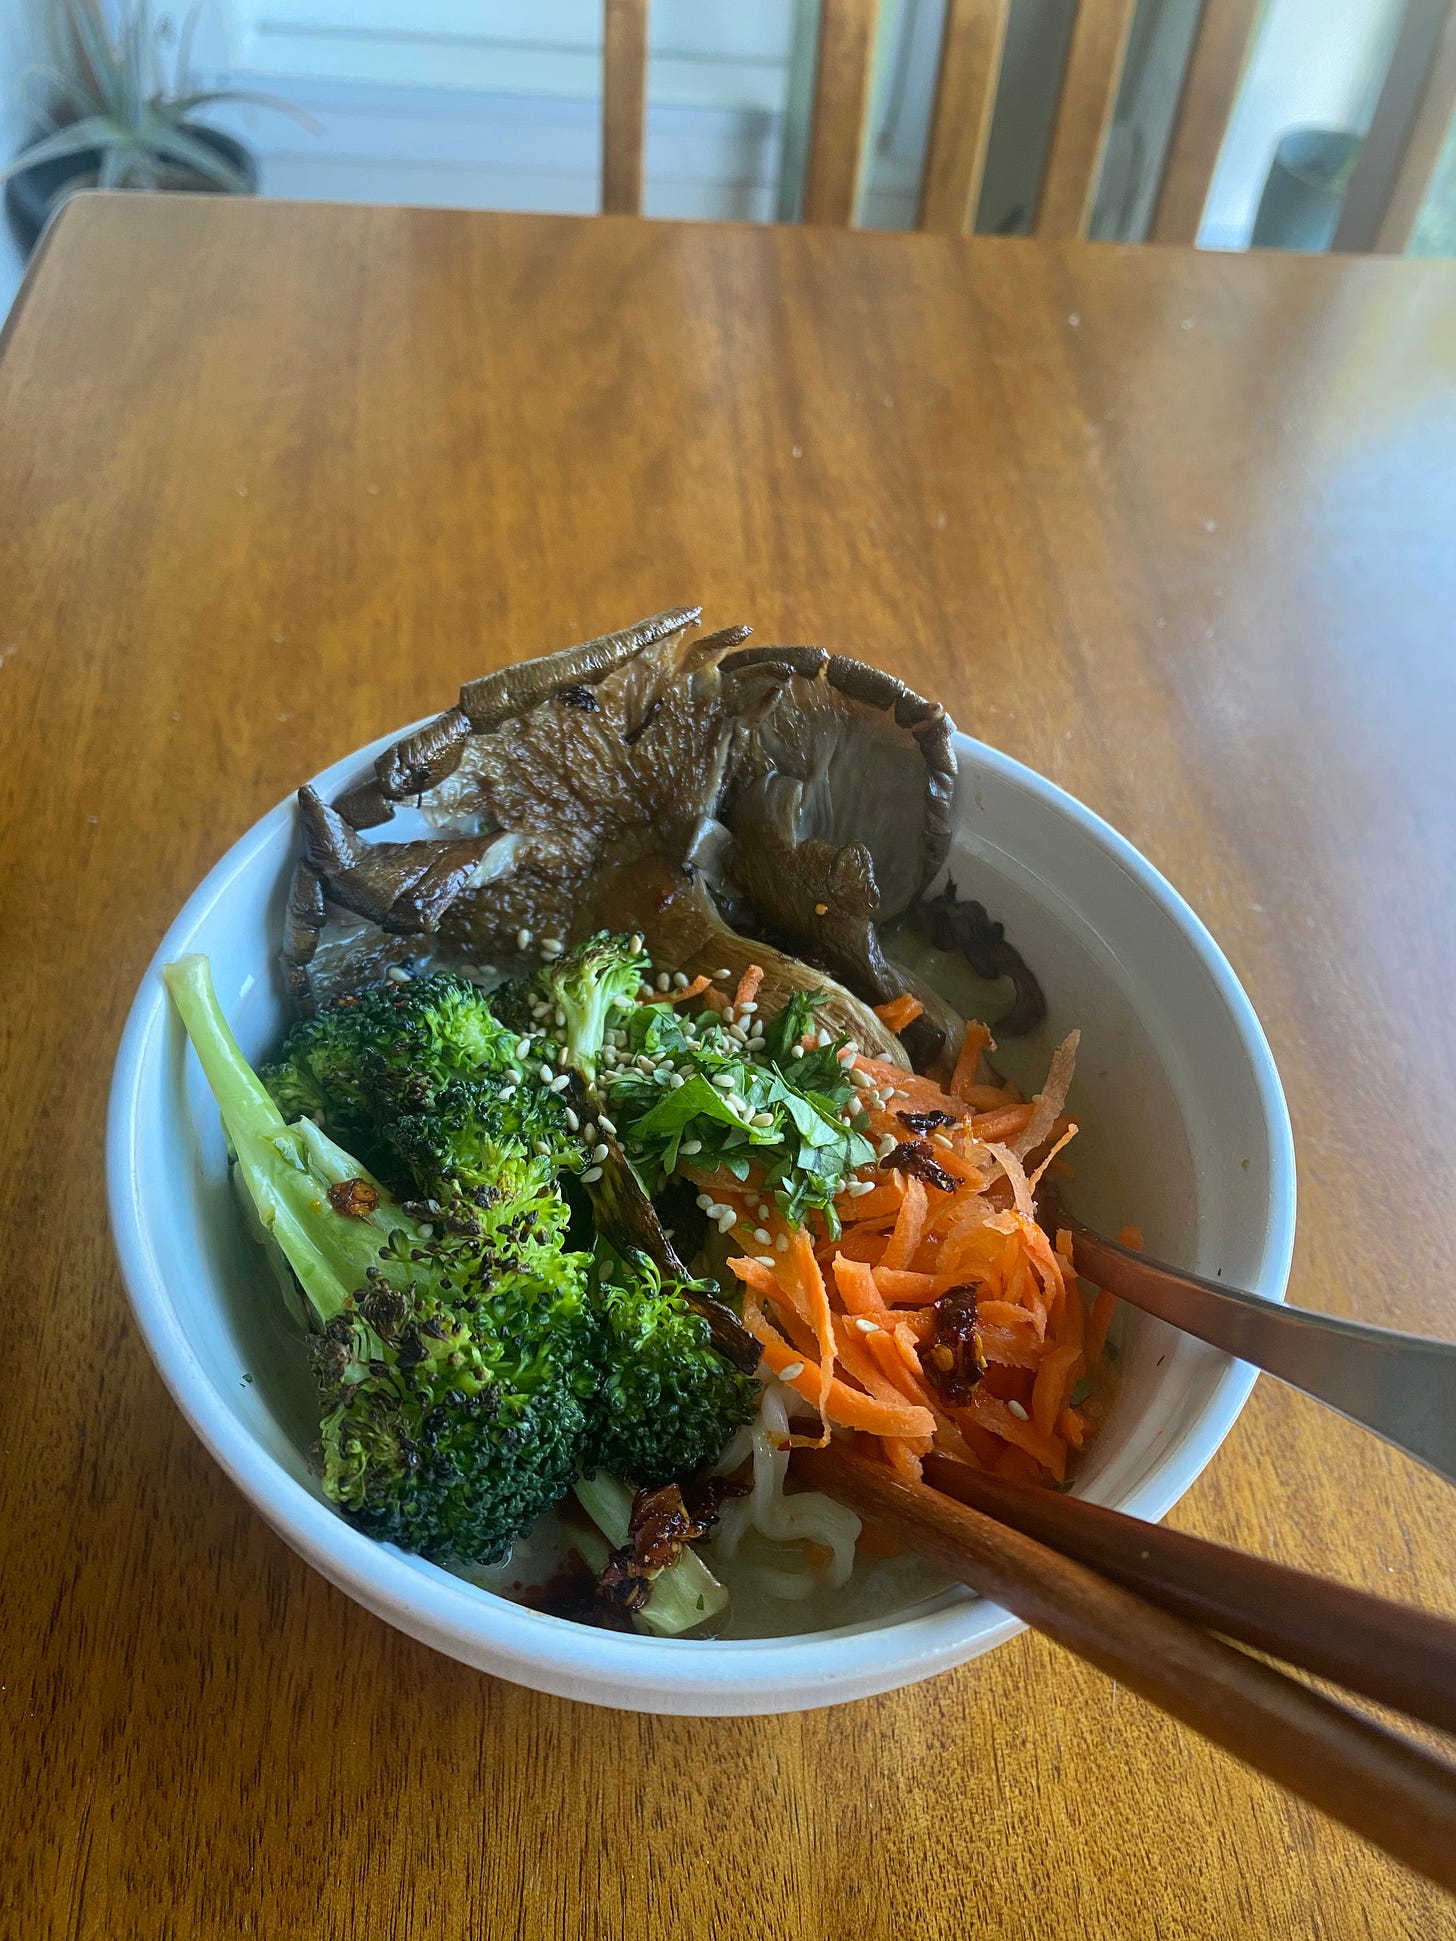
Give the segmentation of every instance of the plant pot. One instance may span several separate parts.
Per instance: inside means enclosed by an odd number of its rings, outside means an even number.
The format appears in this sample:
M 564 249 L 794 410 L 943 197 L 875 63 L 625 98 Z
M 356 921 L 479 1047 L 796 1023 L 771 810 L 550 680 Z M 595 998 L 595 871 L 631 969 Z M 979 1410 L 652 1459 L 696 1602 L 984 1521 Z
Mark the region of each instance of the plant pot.
M 1313 251 L 1328 250 L 1337 227 L 1351 168 L 1362 138 L 1346 132 L 1309 128 L 1288 131 L 1278 142 L 1253 229 L 1252 246 Z
M 11 175 L 5 183 L 5 208 L 10 227 L 23 256 L 28 259 L 46 224 L 69 194 L 94 183 L 101 157 L 100 151 L 91 150 L 34 164 Z M 243 175 L 253 193 L 257 187 L 257 168 L 251 153 L 230 135 L 199 125 L 188 123 L 188 132 L 220 155 Z M 225 192 L 206 179 L 179 169 L 176 187 L 195 192 Z

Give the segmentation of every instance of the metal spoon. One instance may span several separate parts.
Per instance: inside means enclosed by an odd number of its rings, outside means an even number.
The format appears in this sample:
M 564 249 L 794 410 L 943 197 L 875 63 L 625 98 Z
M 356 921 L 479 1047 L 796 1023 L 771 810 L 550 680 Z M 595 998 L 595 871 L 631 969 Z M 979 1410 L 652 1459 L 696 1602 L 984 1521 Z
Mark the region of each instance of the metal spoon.
M 1059 1213 L 1055 1224 L 1071 1233 L 1076 1271 L 1116 1296 L 1295 1387 L 1369 1429 L 1451 1481 L 1456 1482 L 1456 1345 L 1275 1303 L 1136 1254 Z

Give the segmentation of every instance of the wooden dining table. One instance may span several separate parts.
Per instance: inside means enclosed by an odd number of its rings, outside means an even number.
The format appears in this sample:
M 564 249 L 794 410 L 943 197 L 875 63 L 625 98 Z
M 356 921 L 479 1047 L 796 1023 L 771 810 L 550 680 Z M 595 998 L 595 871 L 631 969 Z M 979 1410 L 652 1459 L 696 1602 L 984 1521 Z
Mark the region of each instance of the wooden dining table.
M 301 1563 L 236 1493 L 174 1409 L 131 1321 L 109 1242 L 101 1172 L 109 1070 L 127 1007 L 167 923 L 222 851 L 305 777 L 382 732 L 449 703 L 463 679 L 688 601 L 769 641 L 824 643 L 879 663 L 944 701 L 959 725 L 1071 789 L 1140 847 L 1209 922 L 1263 1018 L 1288 1091 L 1301 1173 L 1293 1301 L 1418 1331 L 1456 1335 L 1456 924 L 1456 265 L 739 226 L 87 194 L 53 224 L 0 340 L 0 1931 L 3 1937 L 309 1937 L 883 1941 L 1428 1937 L 1456 1934 L 1456 1903 L 1032 1633 L 952 1672 L 876 1699 L 784 1716 L 708 1720 L 611 1712 L 532 1693 L 461 1666 L 386 1626 Z M 1171 1514 L 1178 1527 L 1432 1609 L 1456 1613 L 1456 1500 L 1449 1487 L 1319 1406 L 1265 1378 L 1212 1464 Z

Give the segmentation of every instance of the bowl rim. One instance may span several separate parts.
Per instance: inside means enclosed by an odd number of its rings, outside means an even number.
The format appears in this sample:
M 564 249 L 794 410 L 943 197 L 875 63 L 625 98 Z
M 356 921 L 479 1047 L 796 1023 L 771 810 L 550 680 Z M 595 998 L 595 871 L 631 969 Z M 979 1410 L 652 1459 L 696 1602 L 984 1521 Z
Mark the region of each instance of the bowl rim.
M 146 1195 L 136 1161 L 139 1091 L 167 1019 L 160 967 L 191 946 L 194 932 L 295 815 L 292 793 L 252 825 L 206 875 L 171 923 L 143 974 L 119 1041 L 107 1113 L 106 1175 L 112 1237 L 130 1305 L 151 1357 L 181 1412 L 214 1459 L 281 1537 L 340 1588 L 394 1625 L 453 1656 L 541 1689 L 626 1709 L 736 1713 L 803 1709 L 899 1688 L 990 1649 L 1025 1627 L 986 1599 L 954 1598 L 920 1614 L 794 1636 L 732 1641 L 661 1639 L 598 1631 L 527 1609 L 360 1534 L 286 1471 L 232 1413 L 186 1340 L 149 1238 Z M 1268 1216 L 1252 1292 L 1282 1301 L 1292 1263 L 1296 1200 L 1293 1131 L 1273 1055 L 1250 1000 L 1210 932 L 1169 881 L 1111 825 L 1062 788 L 998 749 L 956 732 L 957 761 L 994 774 L 1074 823 L 1128 873 L 1183 934 L 1223 1004 L 1250 1064 L 1269 1152 Z M 1152 1473 L 1116 1506 L 1156 1521 L 1189 1489 L 1232 1429 L 1258 1372 L 1230 1358 L 1201 1410 Z M 322 771 L 311 784 L 328 800 L 409 729 L 385 734 Z

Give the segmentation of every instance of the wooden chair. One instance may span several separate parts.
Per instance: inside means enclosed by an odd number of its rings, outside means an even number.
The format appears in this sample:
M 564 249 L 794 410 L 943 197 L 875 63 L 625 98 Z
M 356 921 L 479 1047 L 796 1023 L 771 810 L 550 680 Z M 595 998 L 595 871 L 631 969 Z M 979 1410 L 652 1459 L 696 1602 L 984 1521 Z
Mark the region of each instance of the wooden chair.
M 1343 223 L 1336 247 L 1403 249 L 1437 160 L 1456 97 L 1456 0 L 1409 0 L 1403 33 L 1349 194 L 1358 214 Z M 1011 0 L 948 0 L 918 218 L 921 230 L 961 235 L 973 225 L 981 186 Z M 1040 238 L 1086 237 L 1138 0 L 1074 0 L 1076 10 L 1032 230 Z M 1259 0 L 1203 0 L 1148 234 L 1152 242 L 1193 244 L 1255 29 Z M 849 227 L 855 219 L 863 166 L 879 0 L 821 0 L 802 216 L 808 222 Z M 605 0 L 602 207 L 608 213 L 640 213 L 649 0 Z

